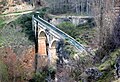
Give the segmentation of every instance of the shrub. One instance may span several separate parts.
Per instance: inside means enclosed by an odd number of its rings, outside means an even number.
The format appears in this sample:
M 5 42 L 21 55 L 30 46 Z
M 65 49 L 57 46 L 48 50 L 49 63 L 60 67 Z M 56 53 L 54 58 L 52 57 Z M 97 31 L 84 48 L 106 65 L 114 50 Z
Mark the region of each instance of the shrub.
M 7 67 L 1 60 L 0 62 L 0 82 L 8 82 L 8 74 Z
M 74 38 L 75 38 L 76 35 L 78 35 L 76 27 L 71 23 L 69 22 L 64 22 L 58 25 L 59 30 L 60 29 L 66 33 Z
M 47 78 L 47 73 L 45 71 L 41 71 L 36 73 L 35 72 L 34 78 L 33 76 L 34 82 L 45 82 L 46 76 Z

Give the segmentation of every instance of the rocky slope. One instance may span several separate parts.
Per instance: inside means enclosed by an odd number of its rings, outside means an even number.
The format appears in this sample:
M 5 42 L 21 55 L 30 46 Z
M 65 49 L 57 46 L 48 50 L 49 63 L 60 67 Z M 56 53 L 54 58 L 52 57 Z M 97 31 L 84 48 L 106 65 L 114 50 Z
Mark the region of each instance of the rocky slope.
M 1 9 L 0 13 L 3 14 L 14 12 L 18 12 L 22 11 L 31 10 L 35 7 L 32 6 L 32 3 L 28 0 L 1 0 L 0 3 L 0 11 Z
M 4 14 L 16 12 L 28 11 L 29 10 L 37 9 L 46 5 L 44 0 L 0 0 L 0 11 L 1 9 L 0 14 Z

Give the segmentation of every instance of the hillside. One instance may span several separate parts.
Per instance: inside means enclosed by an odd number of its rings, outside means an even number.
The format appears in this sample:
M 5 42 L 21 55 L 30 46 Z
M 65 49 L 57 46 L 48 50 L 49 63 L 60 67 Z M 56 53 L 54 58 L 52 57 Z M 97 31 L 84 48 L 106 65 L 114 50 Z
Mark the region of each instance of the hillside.
M 31 10 L 44 6 L 45 4 L 43 1 L 39 0 L 0 0 L 0 14 L 4 14 L 16 12 L 28 11 Z
M 119 14 L 120 9 L 119 4 L 120 2 L 118 1 L 113 2 L 112 0 L 97 0 L 93 2 L 90 0 L 33 0 L 0 0 L 0 39 L 0 82 L 44 82 L 48 81 L 53 82 L 119 82 L 120 75 L 119 71 L 120 71 L 120 32 L 120 12 Z M 38 14 L 39 14 L 43 21 L 45 20 L 49 22 L 52 20 L 58 20 L 59 23 L 53 21 L 57 28 L 69 35 L 85 47 L 85 51 L 93 53 L 92 54 L 84 52 L 79 53 L 75 46 L 76 45 L 71 45 L 67 39 L 60 39 L 56 42 L 52 41 L 57 37 L 46 33 L 53 32 L 49 29 L 45 29 L 46 34 L 42 33 L 37 37 L 34 35 L 39 32 L 42 28 L 38 29 L 35 34 L 32 28 L 32 16 Z M 40 50 L 37 48 L 43 44 L 40 48 L 41 52 L 45 50 L 46 54 L 40 54 L 39 55 Z M 80 17 L 84 17 L 86 16 L 91 16 L 94 18 L 78 18 Z M 50 66 L 50 62 L 54 62 L 54 60 L 56 64 Z M 46 66 L 42 68 L 41 63 L 45 63 Z M 48 57 L 47 61 L 47 65 L 44 61 L 46 57 Z M 88 22 L 82 23 L 85 19 Z M 43 58 L 39 62 L 38 58 Z M 76 21 L 79 21 L 76 26 Z M 44 26 L 45 28 L 47 23 L 46 22 Z M 65 20 L 62 23 L 61 20 Z M 39 41 L 42 44 L 38 44 Z M 41 65 L 41 68 L 37 67 Z M 48 37 L 51 37 L 47 40 L 47 39 Z M 40 55 L 45 55 L 41 57 Z M 36 24 L 40 25 L 37 22 Z
M 2 79 L 2 82 L 6 82 L 7 81 L 4 81 L 9 79 L 9 82 L 11 82 L 14 80 L 11 78 L 17 78 L 17 81 L 20 81 L 24 79 L 28 79 L 32 77 L 32 75 L 31 75 L 34 71 L 34 56 L 35 52 L 34 45 L 33 39 L 34 41 L 34 33 L 32 31 L 31 14 L 27 14 L 29 15 L 18 16 L 12 17 L 15 19 L 10 21 L 6 24 L 2 25 L 0 31 L 0 60 L 3 61 L 4 64 L 7 65 L 8 73 L 7 71 L 8 75 L 9 76 L 6 76 L 5 80 L 3 81 Z M 6 21 L 5 19 L 4 21 Z M 2 27 L 3 26 L 5 27 Z M 27 71 L 28 70 L 30 71 Z

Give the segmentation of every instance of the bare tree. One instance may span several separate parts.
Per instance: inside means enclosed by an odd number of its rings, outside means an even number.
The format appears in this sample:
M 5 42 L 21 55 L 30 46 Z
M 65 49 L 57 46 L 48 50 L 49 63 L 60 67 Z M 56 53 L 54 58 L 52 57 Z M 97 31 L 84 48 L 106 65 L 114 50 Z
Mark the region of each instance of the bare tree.
M 57 13 L 71 13 L 84 14 L 90 14 L 89 11 L 90 13 L 90 8 L 91 8 L 90 4 L 92 3 L 92 0 L 46 0 L 46 3 L 47 1 L 51 10 L 51 12 L 56 14 Z
M 98 44 L 100 53 L 99 51 L 99 53 L 100 57 L 104 57 L 102 56 L 107 55 L 115 48 L 116 44 L 114 42 L 115 39 L 113 39 L 113 30 L 115 27 L 114 28 L 116 21 L 116 13 L 114 9 L 115 8 L 114 5 L 115 4 L 114 0 L 95 0 L 93 5 L 94 7 L 93 6 L 94 10 L 94 14 L 97 25 L 98 31 L 98 38 L 99 42 Z

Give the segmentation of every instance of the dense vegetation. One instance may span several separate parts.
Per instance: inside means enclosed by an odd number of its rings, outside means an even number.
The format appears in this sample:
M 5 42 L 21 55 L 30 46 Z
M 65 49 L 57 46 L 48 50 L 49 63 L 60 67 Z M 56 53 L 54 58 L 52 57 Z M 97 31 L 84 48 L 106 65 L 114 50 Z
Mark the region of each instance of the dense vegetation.
M 69 54 L 70 57 L 68 58 L 71 63 L 67 66 L 71 66 L 70 70 L 63 66 L 64 72 L 68 72 L 69 78 L 73 78 L 71 80 L 82 81 L 82 76 L 81 76 L 87 68 L 94 67 L 98 68 L 102 74 L 103 75 L 99 78 L 95 79 L 93 78 L 89 80 L 92 82 L 109 82 L 116 79 L 115 76 L 115 68 L 114 66 L 116 62 L 116 58 L 120 56 L 120 48 L 119 50 L 120 44 L 120 27 L 119 29 L 120 24 L 120 20 L 113 7 L 114 7 L 117 5 L 111 1 L 113 0 L 96 0 L 94 4 L 91 6 L 93 6 L 94 14 L 96 24 L 95 28 L 92 22 L 94 22 L 89 20 L 88 23 L 84 24 L 85 25 L 76 26 L 72 24 L 69 22 L 64 22 L 58 25 L 57 27 L 68 34 L 74 38 L 79 42 L 87 47 L 89 46 L 91 49 L 95 49 L 95 56 L 93 57 L 84 54 L 84 53 L 80 54 L 76 52 L 75 48 L 69 44 L 68 44 L 66 40 L 64 45 L 65 46 L 63 46 L 67 53 L 64 54 Z M 27 78 L 27 74 L 24 68 L 23 67 L 22 63 L 27 61 L 20 62 L 23 60 L 20 57 L 22 53 L 28 46 L 32 45 L 32 49 L 34 46 L 34 33 L 32 30 L 32 16 L 35 12 L 28 14 L 26 14 L 21 16 L 17 19 L 5 25 L 4 21 L 6 21 L 4 19 L 0 18 L 0 31 L 1 29 L 0 36 L 0 47 L 8 47 L 13 48 L 11 52 L 4 51 L 3 53 L 1 49 L 0 50 L 1 54 L 0 55 L 0 80 L 1 82 L 5 82 L 12 78 L 12 80 L 16 79 L 18 74 L 18 77 L 23 80 Z M 86 10 L 88 15 L 89 14 L 87 10 L 87 5 L 92 3 L 85 3 L 84 1 L 84 5 L 81 4 L 81 0 L 75 0 L 77 1 L 71 0 L 56 0 L 52 1 L 50 0 L 46 0 L 47 7 L 36 11 L 40 11 L 39 15 L 43 18 L 47 20 L 49 19 L 48 13 L 59 14 L 67 14 L 67 15 L 71 13 L 75 15 L 77 14 L 85 15 L 86 13 L 85 14 Z M 48 75 L 49 69 L 46 71 L 38 72 L 34 74 L 30 74 L 34 77 L 31 80 L 35 82 L 39 82 L 43 81 L 44 82 Z M 9 55 L 9 62 L 7 59 L 7 62 L 2 59 L 6 59 L 6 54 Z M 40 0 L 36 2 L 34 0 L 34 5 L 36 4 L 41 5 Z M 12 63 L 16 59 L 20 59 L 19 61 Z M 88 79 L 88 75 L 84 78 Z M 15 56 L 14 58 L 14 52 L 17 57 Z M 6 5 L 8 4 L 4 3 L 2 4 Z M 85 8 L 82 11 L 81 8 Z M 110 6 L 114 4 L 115 6 Z M 77 57 L 75 57 L 76 55 L 77 53 Z M 6 62 L 2 62 L 2 60 L 4 61 Z M 14 74 L 11 73 L 14 72 Z M 85 0 L 88 1 L 90 0 Z M 10 70 L 8 69 L 11 68 Z
M 92 29 L 91 27 L 92 21 L 89 22 L 85 24 L 80 26 L 76 26 L 69 22 L 64 22 L 58 25 L 59 30 L 60 29 L 74 38 L 79 42 L 85 45 L 91 45 L 89 44 L 93 42 L 91 41 L 95 41 L 95 36 L 94 38 L 95 34 L 96 31 L 93 25 Z
M 34 35 L 34 34 L 32 30 L 31 18 L 32 14 L 27 14 L 29 15 L 24 15 L 20 17 L 14 21 L 8 23 L 3 27 L 0 29 L 0 48 L 1 46 L 0 51 L 0 61 L 3 61 L 5 63 L 6 67 L 7 68 L 0 68 L 1 71 L 2 69 L 3 71 L 7 69 L 7 70 L 4 74 L 8 71 L 8 75 L 7 75 L 3 75 L 5 76 L 1 78 L 3 78 L 8 76 L 7 80 L 9 80 L 9 81 L 10 82 L 12 82 L 16 80 L 17 82 L 17 79 L 21 79 L 19 80 L 21 81 L 26 78 L 27 72 L 25 71 L 25 67 L 23 67 L 24 56 L 26 52 L 30 46 L 34 47 L 34 41 L 33 43 Z M 9 82 L 8 81 L 4 81 L 6 78 L 5 79 L 1 79 L 0 78 L 1 82 Z M 4 64 L 0 64 L 0 67 L 3 65 Z M 24 55 L 23 53 L 24 51 Z
M 31 30 L 32 29 L 31 24 L 31 19 L 30 15 L 26 15 L 28 16 L 25 16 L 21 17 L 17 20 L 14 22 L 9 23 L 8 25 L 3 28 L 1 32 L 2 44 L 1 46 L 9 46 L 13 47 L 14 45 L 14 49 L 15 49 L 19 50 L 19 46 L 23 44 L 23 45 L 27 45 L 26 46 L 31 44 L 32 43 L 28 40 L 34 37 L 32 37 L 33 35 L 33 34 Z M 23 17 L 24 17 L 24 21 L 23 18 Z

